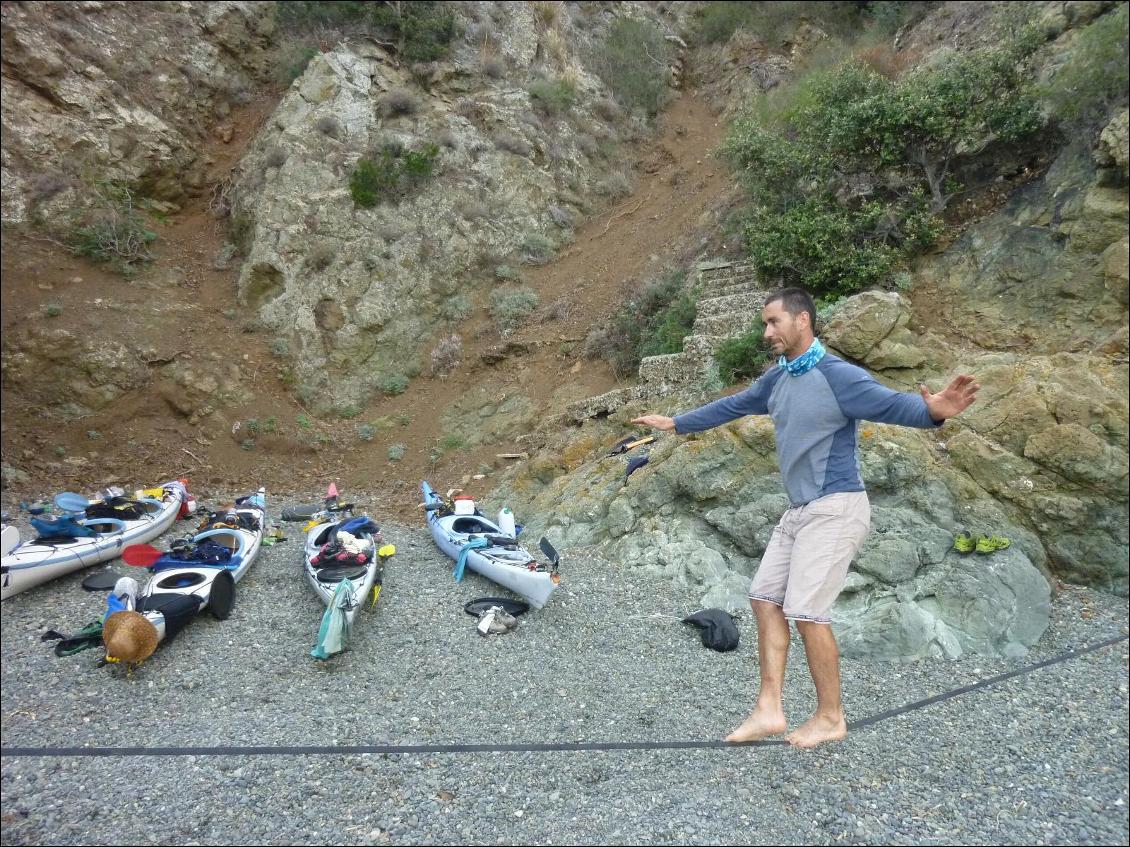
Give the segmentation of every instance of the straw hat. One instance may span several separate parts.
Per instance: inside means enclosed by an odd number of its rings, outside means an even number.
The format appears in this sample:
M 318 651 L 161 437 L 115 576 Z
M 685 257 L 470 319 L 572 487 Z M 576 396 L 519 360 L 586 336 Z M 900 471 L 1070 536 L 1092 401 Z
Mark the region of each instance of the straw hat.
M 120 611 L 112 614 L 106 619 L 103 629 L 103 638 L 107 660 L 125 663 L 130 672 L 151 655 L 155 650 L 159 640 L 157 631 L 153 624 L 141 614 L 133 611 Z

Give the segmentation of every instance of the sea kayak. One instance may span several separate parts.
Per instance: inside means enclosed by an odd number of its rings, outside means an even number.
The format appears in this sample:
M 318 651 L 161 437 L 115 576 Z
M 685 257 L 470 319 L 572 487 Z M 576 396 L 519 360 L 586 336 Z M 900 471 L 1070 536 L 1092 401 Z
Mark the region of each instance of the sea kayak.
M 367 515 L 353 516 L 351 511 L 333 508 L 320 512 L 311 519 L 304 549 L 304 573 L 307 581 L 327 608 L 319 628 L 318 641 L 311 654 L 316 658 L 325 659 L 343 650 L 357 613 L 372 590 L 374 604 L 383 583 L 383 560 L 379 527 Z
M 84 501 L 87 508 L 73 519 L 74 523 L 94 533 L 85 537 L 41 537 L 18 542 L 2 557 L 1 600 L 55 578 L 117 557 L 126 546 L 148 542 L 165 532 L 174 522 L 189 497 L 185 480 L 175 480 L 146 491 L 146 496 L 134 498 L 116 498 L 111 501 Z M 81 515 L 98 513 L 90 518 Z
M 120 580 L 109 600 L 103 635 L 109 661 L 119 660 L 133 666 L 147 658 L 160 642 L 171 638 L 193 618 L 206 608 L 215 619 L 224 620 L 230 615 L 235 601 L 235 585 L 244 575 L 257 557 L 266 528 L 265 491 L 261 488 L 257 494 L 237 500 L 233 507 L 210 514 L 196 534 L 175 544 L 169 552 L 152 551 L 155 557 L 148 566 L 154 575 L 136 595 L 129 585 L 133 580 L 127 577 Z M 125 557 L 129 563 L 132 557 L 128 550 Z M 137 548 L 143 553 L 153 548 Z
M 437 546 L 456 562 L 456 576 L 461 579 L 462 568 L 468 568 L 522 596 L 535 608 L 543 608 L 560 581 L 556 553 L 546 539 L 542 539 L 541 550 L 551 558 L 548 563 L 541 562 L 476 509 L 470 514 L 456 514 L 453 504 L 432 490 L 426 481 L 421 485 L 429 529 Z

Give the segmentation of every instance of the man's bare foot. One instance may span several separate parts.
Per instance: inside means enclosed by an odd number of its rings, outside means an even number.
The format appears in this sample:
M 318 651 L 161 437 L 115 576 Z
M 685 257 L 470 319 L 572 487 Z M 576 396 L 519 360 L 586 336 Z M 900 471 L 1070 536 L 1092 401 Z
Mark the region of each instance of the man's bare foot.
M 792 746 L 806 749 L 813 748 L 823 743 L 843 740 L 847 734 L 847 726 L 842 714 L 837 718 L 833 719 L 815 715 L 802 725 L 787 735 L 785 740 Z
M 736 743 L 753 741 L 785 732 L 787 725 L 783 712 L 769 712 L 756 708 L 743 723 L 726 737 L 724 741 Z

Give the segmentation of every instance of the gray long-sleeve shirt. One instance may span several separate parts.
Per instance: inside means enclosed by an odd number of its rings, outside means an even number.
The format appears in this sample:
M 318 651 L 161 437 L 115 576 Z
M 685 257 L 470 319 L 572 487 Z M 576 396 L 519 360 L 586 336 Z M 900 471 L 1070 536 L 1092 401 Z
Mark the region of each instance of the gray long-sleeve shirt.
M 748 389 L 674 417 L 677 433 L 704 431 L 749 414 L 769 414 L 775 424 L 777 455 L 787 493 L 793 505 L 802 505 L 832 493 L 864 490 L 858 457 L 858 419 L 923 428 L 941 426 L 931 418 L 921 395 L 897 392 L 880 384 L 864 370 L 827 353 L 814 368 L 799 376 L 790 376 L 784 369 L 776 367 L 756 380 Z

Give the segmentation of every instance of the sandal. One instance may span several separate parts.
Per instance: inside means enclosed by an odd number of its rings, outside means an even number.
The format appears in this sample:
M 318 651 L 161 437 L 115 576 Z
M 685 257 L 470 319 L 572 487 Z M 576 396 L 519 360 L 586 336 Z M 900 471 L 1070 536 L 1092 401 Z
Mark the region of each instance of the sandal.
M 967 555 L 971 553 L 976 549 L 977 541 L 968 531 L 964 530 L 955 537 L 953 548 L 954 550 L 963 555 Z
M 977 539 L 975 547 L 977 553 L 982 554 L 987 554 L 1006 549 L 1011 545 L 1011 541 L 1006 537 L 994 535 L 993 536 L 981 537 Z

